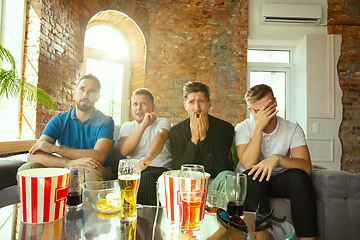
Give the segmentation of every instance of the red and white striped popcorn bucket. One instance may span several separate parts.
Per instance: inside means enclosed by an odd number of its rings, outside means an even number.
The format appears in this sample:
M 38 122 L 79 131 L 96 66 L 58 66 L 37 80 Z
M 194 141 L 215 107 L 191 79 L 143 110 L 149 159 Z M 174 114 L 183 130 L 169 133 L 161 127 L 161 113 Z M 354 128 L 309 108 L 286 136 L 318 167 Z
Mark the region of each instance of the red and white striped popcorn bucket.
M 36 224 L 52 222 L 64 217 L 65 212 L 66 200 L 68 189 L 68 181 L 70 170 L 62 168 L 38 168 L 34 169 L 27 169 L 18 172 L 18 179 L 19 191 L 21 220 L 23 223 Z
M 174 170 L 170 171 L 166 171 L 158 178 L 159 188 L 158 192 L 160 196 L 160 201 L 162 206 L 166 206 L 166 213 L 168 219 L 174 222 L 180 222 L 182 215 L 181 199 L 180 192 L 180 181 L 185 181 L 185 190 L 192 190 L 191 188 L 197 184 L 191 182 L 198 181 L 203 181 L 204 179 L 200 179 L 184 178 L 182 180 L 179 176 L 180 174 L 180 170 Z M 204 218 L 207 193 L 210 175 L 209 173 L 205 173 L 205 183 L 202 185 L 204 192 L 202 197 L 201 210 L 201 220 Z

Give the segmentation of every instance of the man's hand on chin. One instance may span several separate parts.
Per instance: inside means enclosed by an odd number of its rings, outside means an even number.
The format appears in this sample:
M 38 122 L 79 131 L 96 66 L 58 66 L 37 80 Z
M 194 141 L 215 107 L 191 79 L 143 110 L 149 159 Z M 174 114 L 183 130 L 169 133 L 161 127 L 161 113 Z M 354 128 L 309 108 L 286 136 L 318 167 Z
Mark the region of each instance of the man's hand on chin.
M 147 127 L 151 125 L 155 122 L 157 118 L 154 114 L 150 113 L 145 113 L 142 123 L 145 124 L 146 128 Z

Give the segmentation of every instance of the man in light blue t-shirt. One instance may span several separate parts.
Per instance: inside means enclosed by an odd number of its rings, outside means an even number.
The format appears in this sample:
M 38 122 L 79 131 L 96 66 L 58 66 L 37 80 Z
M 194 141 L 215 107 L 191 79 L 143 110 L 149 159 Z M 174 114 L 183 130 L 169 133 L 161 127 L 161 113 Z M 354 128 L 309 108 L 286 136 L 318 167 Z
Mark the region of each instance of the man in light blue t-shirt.
M 115 176 L 111 168 L 111 159 L 109 153 L 112 146 L 114 127 L 113 119 L 109 116 L 105 115 L 94 107 L 95 103 L 99 100 L 101 85 L 99 80 L 93 75 L 89 74 L 81 77 L 75 93 L 75 101 L 76 107 L 67 112 L 58 114 L 49 121 L 37 143 L 33 145 L 29 151 L 28 162 L 21 167 L 19 171 L 29 168 L 44 167 L 64 167 L 74 165 L 80 165 L 85 167 L 85 181 L 95 181 L 108 180 L 114 178 Z

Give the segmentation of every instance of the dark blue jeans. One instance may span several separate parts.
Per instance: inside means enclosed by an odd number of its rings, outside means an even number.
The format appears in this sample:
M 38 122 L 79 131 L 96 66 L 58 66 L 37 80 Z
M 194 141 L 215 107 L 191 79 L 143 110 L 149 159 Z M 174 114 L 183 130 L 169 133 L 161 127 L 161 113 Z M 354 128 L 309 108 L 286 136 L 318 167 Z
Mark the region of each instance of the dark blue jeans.
M 247 176 L 247 196 L 244 205 L 246 211 L 255 211 L 259 203 L 260 205 L 260 213 L 266 214 L 270 212 L 269 198 L 276 197 L 285 198 L 289 198 L 291 203 L 291 211 L 293 223 L 298 237 L 312 237 L 318 235 L 316 202 L 311 179 L 305 171 L 298 169 L 289 169 L 284 172 L 272 176 L 268 182 L 264 179 L 261 183 L 257 180 L 252 180 L 252 176 Z M 250 171 L 248 170 L 244 172 L 246 174 Z

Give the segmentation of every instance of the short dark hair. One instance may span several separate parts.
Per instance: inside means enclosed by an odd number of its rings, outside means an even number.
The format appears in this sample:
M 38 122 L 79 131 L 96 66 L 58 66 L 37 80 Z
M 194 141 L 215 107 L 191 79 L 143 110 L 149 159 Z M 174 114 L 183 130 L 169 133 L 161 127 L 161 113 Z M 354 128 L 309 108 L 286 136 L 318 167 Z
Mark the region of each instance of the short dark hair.
M 136 89 L 133 93 L 132 96 L 137 95 L 145 95 L 149 96 L 150 99 L 152 104 L 154 104 L 154 98 L 152 92 L 145 88 L 140 88 Z
M 265 84 L 260 84 L 252 87 L 247 91 L 244 97 L 244 98 L 248 105 L 263 98 L 264 97 L 269 93 L 271 93 L 273 99 L 274 97 L 274 95 L 271 87 Z
M 183 95 L 184 101 L 186 101 L 188 96 L 188 94 L 192 93 L 203 92 L 208 101 L 210 100 L 210 90 L 208 86 L 200 82 L 196 81 L 188 81 L 183 88 Z
M 101 88 L 101 84 L 100 81 L 95 75 L 91 74 L 86 74 L 84 75 L 79 79 L 78 84 L 79 85 L 81 81 L 82 80 L 87 78 L 90 79 L 94 80 L 98 85 L 98 89 L 100 93 Z

